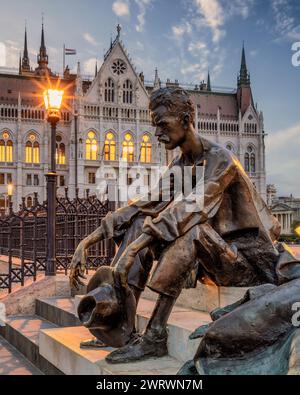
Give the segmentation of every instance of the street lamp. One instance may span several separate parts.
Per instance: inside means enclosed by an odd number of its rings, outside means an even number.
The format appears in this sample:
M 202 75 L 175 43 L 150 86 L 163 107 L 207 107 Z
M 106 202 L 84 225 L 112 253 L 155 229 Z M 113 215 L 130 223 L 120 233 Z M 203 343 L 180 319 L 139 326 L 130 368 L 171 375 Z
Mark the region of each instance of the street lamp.
M 55 276 L 56 272 L 56 186 L 57 182 L 56 163 L 56 128 L 57 124 L 61 118 L 61 108 L 64 91 L 55 89 L 46 89 L 44 92 L 44 101 L 47 114 L 47 120 L 51 126 L 51 133 L 50 144 L 51 148 L 50 155 L 50 171 L 46 174 L 47 186 L 47 244 L 46 267 L 46 276 Z

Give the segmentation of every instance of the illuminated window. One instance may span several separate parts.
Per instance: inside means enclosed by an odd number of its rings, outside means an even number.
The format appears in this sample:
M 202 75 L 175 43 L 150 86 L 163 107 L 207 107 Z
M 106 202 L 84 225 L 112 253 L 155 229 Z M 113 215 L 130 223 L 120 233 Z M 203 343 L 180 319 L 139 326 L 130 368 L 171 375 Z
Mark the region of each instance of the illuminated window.
M 96 134 L 92 131 L 90 131 L 86 140 L 86 159 L 89 160 L 97 160 L 98 148 L 98 146 L 96 138 Z
M 123 85 L 123 103 L 130 104 L 132 104 L 133 100 L 133 86 L 130 80 L 126 80 Z
M 114 86 L 114 82 L 111 78 L 107 78 L 109 79 L 105 82 L 105 102 L 114 102 L 115 93 Z
M 0 162 L 13 162 L 13 143 L 10 139 L 10 134 L 7 132 L 3 132 L 0 140 Z
M 112 132 L 108 132 L 106 135 L 106 137 L 104 151 L 105 160 L 116 160 L 116 144 L 115 140 L 114 135 Z
M 151 163 L 152 159 L 152 144 L 151 144 L 149 135 L 145 134 L 143 137 L 143 140 L 141 144 L 141 162 L 147 163 Z
M 26 163 L 30 163 L 39 164 L 40 162 L 40 146 L 38 142 L 36 141 L 36 137 L 34 134 L 30 134 L 25 146 L 25 161 Z
M 60 136 L 56 136 L 56 163 L 59 165 L 65 165 L 66 161 L 65 152 L 65 145 L 62 141 L 62 137 Z
M 126 133 L 122 146 L 122 159 L 126 160 L 126 161 L 130 162 L 134 161 L 134 144 L 132 136 L 130 133 Z

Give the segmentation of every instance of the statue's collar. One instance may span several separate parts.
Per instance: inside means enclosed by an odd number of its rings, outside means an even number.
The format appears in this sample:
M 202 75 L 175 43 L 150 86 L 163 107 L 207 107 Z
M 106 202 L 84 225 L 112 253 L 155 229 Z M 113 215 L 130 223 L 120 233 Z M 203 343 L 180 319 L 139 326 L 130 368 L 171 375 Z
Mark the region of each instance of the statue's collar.
M 195 160 L 194 164 L 197 165 L 203 165 L 204 162 L 207 156 L 207 153 L 210 149 L 210 143 L 207 139 L 199 137 L 203 147 L 203 151 L 201 156 Z M 183 162 L 184 165 L 191 165 L 191 161 L 190 160 L 187 156 L 182 153 L 181 158 Z

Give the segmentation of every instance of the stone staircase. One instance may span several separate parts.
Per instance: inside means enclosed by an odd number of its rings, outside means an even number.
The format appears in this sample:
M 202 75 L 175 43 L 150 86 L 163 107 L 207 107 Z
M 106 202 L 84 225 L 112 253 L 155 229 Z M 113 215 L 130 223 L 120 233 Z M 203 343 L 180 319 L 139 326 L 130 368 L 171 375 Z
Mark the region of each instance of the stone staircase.
M 168 343 L 169 355 L 165 357 L 140 362 L 121 365 L 110 365 L 105 362 L 105 356 L 113 350 L 110 348 L 89 350 L 80 348 L 80 342 L 91 338 L 89 331 L 81 325 L 76 315 L 76 309 L 80 296 L 73 298 L 61 298 L 53 297 L 36 299 L 35 315 L 10 316 L 6 323 L 6 327 L 1 329 L 0 346 L 0 355 L 4 344 L 17 352 L 19 358 L 27 368 L 27 374 L 51 374 L 84 375 L 89 374 L 98 375 L 125 374 L 123 375 L 138 374 L 159 375 L 164 374 L 169 375 L 176 374 L 183 363 L 192 358 L 200 340 L 188 340 L 190 333 L 197 327 L 211 321 L 208 313 L 187 307 L 175 306 L 168 323 L 169 337 Z M 138 308 L 136 325 L 139 332 L 144 329 L 154 307 L 155 300 L 141 299 Z M 0 373 L 2 363 L 0 358 Z

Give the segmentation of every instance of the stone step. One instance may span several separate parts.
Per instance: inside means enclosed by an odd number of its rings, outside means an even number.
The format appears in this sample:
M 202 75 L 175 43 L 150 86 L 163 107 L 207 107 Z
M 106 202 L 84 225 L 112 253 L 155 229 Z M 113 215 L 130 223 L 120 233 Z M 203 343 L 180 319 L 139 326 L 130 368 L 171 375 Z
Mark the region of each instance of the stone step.
M 169 333 L 168 340 L 168 347 L 170 356 L 182 362 L 192 359 L 200 341 L 199 339 L 193 340 L 189 340 L 189 336 L 197 327 L 211 322 L 210 316 L 207 312 L 203 312 L 196 310 L 175 305 L 173 309 L 172 313 L 168 322 L 168 329 Z M 70 299 L 60 299 L 50 298 L 40 299 L 37 305 L 42 306 L 42 310 L 43 318 L 53 322 L 53 316 L 55 319 L 54 323 L 64 322 L 65 318 L 59 318 L 60 314 L 64 317 L 66 316 L 69 322 L 74 322 L 74 326 L 80 325 L 79 319 L 74 315 L 77 314 L 77 307 L 82 296 L 77 295 L 74 300 Z M 144 330 L 155 306 L 155 301 L 146 300 L 142 298 L 139 303 L 137 310 L 136 327 L 140 333 Z
M 34 366 L 19 352 L 4 339 L 5 338 L 0 337 L 0 376 L 7 375 L 42 375 L 42 372 Z
M 36 299 L 36 314 L 44 319 L 57 325 L 57 326 L 64 327 L 81 326 L 81 323 L 75 313 L 75 309 L 74 300 L 71 298 L 63 298 L 51 297 L 49 298 L 42 298 Z
M 27 315 L 25 316 L 11 316 L 6 321 L 6 325 L 3 331 L 5 339 L 22 354 L 23 354 L 25 358 L 45 374 L 60 374 L 62 373 L 40 355 L 39 350 L 39 334 L 42 329 L 53 328 L 57 326 L 35 315 Z
M 83 327 L 70 327 L 64 328 L 43 329 L 40 334 L 40 352 L 42 356 L 54 365 L 66 375 L 175 375 L 181 367 L 182 363 L 174 358 L 168 356 L 160 358 L 152 358 L 148 360 L 134 363 L 121 364 L 113 365 L 106 363 L 105 358 L 113 349 L 111 348 L 88 350 L 80 348 L 80 342 L 89 339 L 91 336 L 88 330 Z

